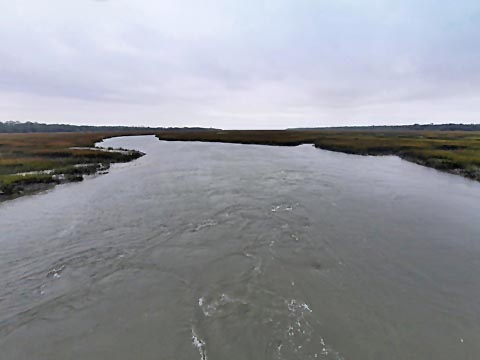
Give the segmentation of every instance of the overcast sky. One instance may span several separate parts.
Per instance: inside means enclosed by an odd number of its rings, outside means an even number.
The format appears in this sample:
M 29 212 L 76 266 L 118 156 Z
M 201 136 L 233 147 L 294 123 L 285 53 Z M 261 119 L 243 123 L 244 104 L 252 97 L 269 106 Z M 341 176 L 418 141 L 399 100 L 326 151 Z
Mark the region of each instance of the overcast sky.
M 0 0 L 0 121 L 11 120 L 82 124 L 115 124 L 165 126 L 197 126 L 231 128 L 272 128 L 374 124 L 437 123 L 454 122 L 480 123 L 480 0 L 142 0 Z

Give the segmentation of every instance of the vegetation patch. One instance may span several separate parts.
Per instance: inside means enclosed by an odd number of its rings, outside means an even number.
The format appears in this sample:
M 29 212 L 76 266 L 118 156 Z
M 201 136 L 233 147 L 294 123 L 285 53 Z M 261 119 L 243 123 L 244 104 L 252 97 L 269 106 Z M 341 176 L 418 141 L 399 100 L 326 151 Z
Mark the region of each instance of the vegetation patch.
M 136 132 L 120 133 L 97 133 L 38 133 L 0 134 L 0 200 L 38 191 L 60 183 L 76 181 L 82 181 L 84 176 L 104 172 L 108 169 L 111 163 L 126 162 L 142 157 L 143 153 L 129 150 L 111 151 L 94 148 L 94 144 L 108 137 L 130 135 L 140 135 Z
M 480 131 L 439 131 L 411 130 L 407 131 L 387 130 L 379 130 L 336 130 L 332 129 L 316 130 L 251 130 L 247 131 L 241 130 L 201 132 L 189 132 L 177 133 L 161 132 L 156 135 L 160 140 L 175 141 L 199 141 L 286 146 L 293 146 L 301 144 L 312 144 L 318 148 L 333 151 L 362 155 L 396 155 L 404 159 L 415 163 L 480 181 Z

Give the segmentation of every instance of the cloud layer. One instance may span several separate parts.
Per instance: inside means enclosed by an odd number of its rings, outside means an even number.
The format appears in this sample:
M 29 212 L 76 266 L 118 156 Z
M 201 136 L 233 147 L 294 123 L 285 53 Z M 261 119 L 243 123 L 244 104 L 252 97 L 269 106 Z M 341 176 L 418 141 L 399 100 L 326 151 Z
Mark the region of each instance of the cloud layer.
M 267 128 L 367 124 L 450 122 L 480 122 L 480 5 L 479 1 L 387 0 L 289 0 L 204 0 L 151 1 L 147 0 L 37 0 L 0 1 L 0 120 L 22 120 L 92 124 L 125 124 L 169 126 L 210 126 L 228 128 Z

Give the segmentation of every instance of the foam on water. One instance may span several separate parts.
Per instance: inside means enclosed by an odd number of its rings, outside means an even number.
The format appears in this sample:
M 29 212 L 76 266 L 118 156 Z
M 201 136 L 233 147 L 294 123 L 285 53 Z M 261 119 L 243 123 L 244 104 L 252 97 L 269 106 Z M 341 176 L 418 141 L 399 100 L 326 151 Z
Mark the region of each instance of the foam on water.
M 289 212 L 294 210 L 294 208 L 299 206 L 299 203 L 292 204 L 285 203 L 281 204 L 273 205 L 271 208 L 271 212 L 277 212 L 282 211 Z
M 207 219 L 207 220 L 198 224 L 193 228 L 192 232 L 196 232 L 207 228 L 215 226 L 218 224 L 217 221 L 216 221 L 212 219 Z
M 213 316 L 220 311 L 224 310 L 229 304 L 237 303 L 241 303 L 241 301 L 237 299 L 233 298 L 226 294 L 222 293 L 217 297 L 213 299 L 208 300 L 203 297 L 199 298 L 198 304 L 202 311 L 205 316 L 209 317 Z
M 313 311 L 307 303 L 296 299 L 291 299 L 284 302 L 287 312 L 287 323 L 280 335 L 282 339 L 277 342 L 276 351 L 276 357 L 283 360 L 298 359 L 322 359 L 343 360 L 343 357 L 337 352 L 327 345 L 325 339 L 316 333 L 317 327 L 313 326 L 312 321 L 314 321 L 313 315 Z
M 202 339 L 198 337 L 194 329 L 192 327 L 191 331 L 192 335 L 192 343 L 197 349 L 199 351 L 200 357 L 201 360 L 207 360 L 206 343 Z
M 60 274 L 65 270 L 66 266 L 65 264 L 62 264 L 58 267 L 56 267 L 52 269 L 47 273 L 46 277 L 60 278 Z

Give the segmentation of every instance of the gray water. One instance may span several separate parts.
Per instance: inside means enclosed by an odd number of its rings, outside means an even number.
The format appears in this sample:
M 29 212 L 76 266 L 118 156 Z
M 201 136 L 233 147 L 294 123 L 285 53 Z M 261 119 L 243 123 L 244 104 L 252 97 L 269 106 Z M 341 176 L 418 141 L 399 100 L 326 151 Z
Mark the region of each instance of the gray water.
M 165 143 L 152 137 L 110 138 L 103 146 L 134 148 L 148 153 L 145 157 L 131 163 L 112 166 L 110 173 L 80 183 L 61 185 L 50 191 L 0 204 L 0 356 L 1 360 L 72 359 L 194 359 L 344 359 L 348 360 L 397 359 L 480 359 L 480 184 L 390 157 L 362 157 L 318 150 L 308 145 L 293 148 L 199 143 Z

